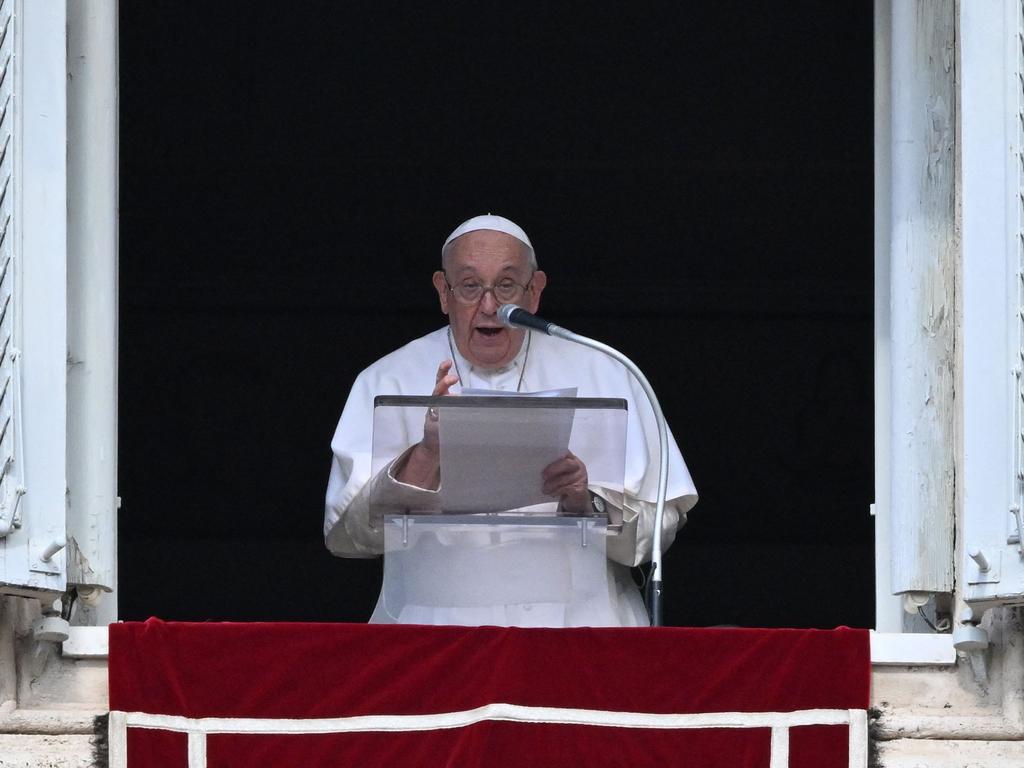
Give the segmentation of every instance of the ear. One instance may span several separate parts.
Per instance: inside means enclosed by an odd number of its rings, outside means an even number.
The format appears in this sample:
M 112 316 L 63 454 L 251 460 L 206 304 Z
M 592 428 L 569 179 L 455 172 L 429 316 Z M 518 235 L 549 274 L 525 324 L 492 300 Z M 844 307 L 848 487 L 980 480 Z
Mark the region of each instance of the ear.
M 436 271 L 432 277 L 433 284 L 438 294 L 442 312 L 447 315 L 449 311 L 448 303 L 449 297 L 449 292 L 443 271 Z
M 539 307 L 541 294 L 547 282 L 546 274 L 542 270 L 537 270 L 534 274 L 532 280 L 532 288 L 529 293 L 530 299 L 528 311 L 532 313 L 536 313 Z

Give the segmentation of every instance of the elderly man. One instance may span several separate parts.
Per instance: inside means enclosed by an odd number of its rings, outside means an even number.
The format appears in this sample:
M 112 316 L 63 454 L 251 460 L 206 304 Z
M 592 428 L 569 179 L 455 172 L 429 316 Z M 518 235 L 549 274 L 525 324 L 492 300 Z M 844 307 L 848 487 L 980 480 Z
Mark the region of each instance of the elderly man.
M 638 385 L 620 364 L 593 350 L 542 334 L 503 326 L 496 313 L 502 304 L 513 303 L 536 313 L 547 280 L 525 231 L 507 219 L 489 214 L 469 219 L 454 230 L 442 247 L 442 270 L 435 272 L 432 280 L 449 325 L 410 343 L 368 367 L 356 378 L 332 442 L 334 457 L 327 492 L 324 531 L 328 550 L 342 557 L 370 557 L 383 553 L 385 535 L 369 514 L 372 490 L 412 500 L 436 493 L 440 481 L 438 433 L 428 425 L 384 471 L 371 478 L 372 402 L 376 395 L 457 395 L 464 387 L 519 392 L 575 388 L 579 397 L 625 398 L 628 405 L 625 494 L 589 484 L 586 465 L 571 453 L 543 470 L 543 488 L 566 514 L 602 512 L 622 531 L 607 536 L 607 591 L 612 609 L 599 611 L 583 600 L 552 604 L 546 596 L 518 596 L 513 604 L 498 599 L 493 605 L 410 606 L 396 620 L 417 623 L 484 624 L 529 626 L 644 625 L 649 621 L 629 569 L 650 558 L 657 482 L 657 432 L 652 412 Z M 698 496 L 676 442 L 670 439 L 669 479 L 662 540 L 667 548 Z M 381 599 L 370 621 L 396 621 Z

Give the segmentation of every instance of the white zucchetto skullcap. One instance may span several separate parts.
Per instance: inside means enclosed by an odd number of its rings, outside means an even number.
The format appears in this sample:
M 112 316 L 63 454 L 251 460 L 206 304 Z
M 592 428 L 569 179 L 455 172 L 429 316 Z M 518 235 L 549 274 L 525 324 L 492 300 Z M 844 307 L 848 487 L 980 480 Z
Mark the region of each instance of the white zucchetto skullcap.
M 473 217 L 460 224 L 447 238 L 442 249 L 457 238 L 469 232 L 480 230 L 492 230 L 508 234 L 519 240 L 533 250 L 531 242 L 523 229 L 509 219 L 497 215 L 487 214 Z

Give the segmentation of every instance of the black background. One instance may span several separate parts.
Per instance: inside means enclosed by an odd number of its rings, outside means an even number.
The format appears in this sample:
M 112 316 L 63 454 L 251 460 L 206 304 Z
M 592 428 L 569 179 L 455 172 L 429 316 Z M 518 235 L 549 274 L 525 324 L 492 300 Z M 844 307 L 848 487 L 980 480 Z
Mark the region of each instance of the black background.
M 377 596 L 380 562 L 333 559 L 322 546 L 322 513 L 332 434 L 354 374 L 383 354 L 444 322 L 430 283 L 444 237 L 462 219 L 491 210 L 524 226 L 549 277 L 542 314 L 627 352 L 652 379 L 702 497 L 665 561 L 667 623 L 677 625 L 816 626 L 873 625 L 872 462 L 872 3 L 755 3 L 707 1 L 683 3 L 295 3 L 121 3 L 120 616 L 125 619 L 365 621 Z

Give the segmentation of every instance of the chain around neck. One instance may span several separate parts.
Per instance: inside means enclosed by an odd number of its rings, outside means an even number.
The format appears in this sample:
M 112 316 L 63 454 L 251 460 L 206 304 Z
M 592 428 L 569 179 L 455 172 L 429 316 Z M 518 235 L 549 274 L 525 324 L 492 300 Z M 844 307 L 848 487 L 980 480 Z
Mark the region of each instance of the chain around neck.
M 532 331 L 526 330 L 526 348 L 520 368 L 520 373 L 515 391 L 520 393 L 527 362 L 530 350 L 530 346 L 532 338 Z M 458 363 L 458 357 L 455 350 L 451 328 L 450 325 L 447 332 L 449 346 L 453 363 L 458 377 L 460 385 L 464 386 L 464 381 Z

